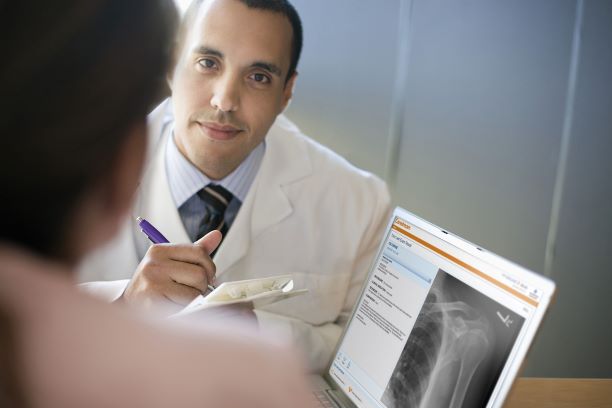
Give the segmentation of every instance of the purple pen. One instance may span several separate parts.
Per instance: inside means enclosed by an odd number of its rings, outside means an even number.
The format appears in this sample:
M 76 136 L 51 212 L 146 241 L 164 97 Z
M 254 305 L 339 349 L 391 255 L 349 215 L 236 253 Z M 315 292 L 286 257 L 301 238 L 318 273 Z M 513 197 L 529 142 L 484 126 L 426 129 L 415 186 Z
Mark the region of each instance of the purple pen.
M 146 220 L 138 216 L 137 219 L 138 223 L 142 231 L 149 239 L 152 243 L 156 244 L 165 243 L 169 243 L 169 241 L 164 237 L 162 233 L 158 231 L 155 227 Z
M 155 244 L 169 243 L 168 239 L 151 224 L 146 220 L 140 217 L 137 217 L 137 221 L 142 231 L 149 239 L 149 240 Z M 217 289 L 214 285 L 208 284 L 207 286 L 210 291 Z

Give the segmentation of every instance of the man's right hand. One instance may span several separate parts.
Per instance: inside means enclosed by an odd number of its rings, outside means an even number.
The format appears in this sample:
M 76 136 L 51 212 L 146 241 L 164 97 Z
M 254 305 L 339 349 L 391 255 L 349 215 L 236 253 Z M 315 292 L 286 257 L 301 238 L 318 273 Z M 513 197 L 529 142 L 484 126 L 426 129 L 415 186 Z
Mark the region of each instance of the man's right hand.
M 158 304 L 168 307 L 171 312 L 181 309 L 199 295 L 206 292 L 208 283 L 213 285 L 216 269 L 210 255 L 220 243 L 222 237 L 220 232 L 215 230 L 209 233 L 193 244 L 160 244 L 152 245 L 141 262 L 123 294 L 118 300 L 131 304 L 148 307 Z

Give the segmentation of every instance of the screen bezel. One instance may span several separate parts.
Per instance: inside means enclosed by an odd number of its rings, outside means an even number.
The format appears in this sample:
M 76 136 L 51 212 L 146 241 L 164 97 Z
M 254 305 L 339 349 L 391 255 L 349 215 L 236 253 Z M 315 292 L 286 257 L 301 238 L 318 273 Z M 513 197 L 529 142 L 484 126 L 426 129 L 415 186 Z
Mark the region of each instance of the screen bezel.
M 344 390 L 329 373 L 350 325 L 367 288 L 366 284 L 371 278 L 393 225 L 398 217 L 410 224 L 457 248 L 465 253 L 497 268 L 517 276 L 542 290 L 542 296 L 534 311 L 522 337 L 517 339 L 486 407 L 498 407 L 502 406 L 522 366 L 525 358 L 551 302 L 553 301 L 555 292 L 555 283 L 549 279 L 498 255 L 458 236 L 447 230 L 433 224 L 400 207 L 396 207 L 393 212 L 388 222 L 377 251 L 371 262 L 369 270 L 353 309 L 333 352 L 332 357 L 323 375 L 326 381 L 335 389 L 341 390 L 342 394 L 354 405 Z

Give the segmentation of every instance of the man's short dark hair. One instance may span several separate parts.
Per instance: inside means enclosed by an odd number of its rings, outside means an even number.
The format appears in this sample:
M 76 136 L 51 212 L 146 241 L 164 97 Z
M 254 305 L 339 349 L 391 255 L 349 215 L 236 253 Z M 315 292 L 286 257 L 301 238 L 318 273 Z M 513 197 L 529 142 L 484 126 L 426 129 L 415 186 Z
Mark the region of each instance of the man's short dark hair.
M 294 6 L 287 0 L 235 0 L 241 2 L 250 8 L 274 12 L 282 14 L 288 19 L 291 25 L 293 34 L 292 39 L 290 64 L 285 81 L 287 82 L 296 71 L 302 48 L 303 40 L 303 33 L 301 20 Z M 204 0 L 192 0 L 182 20 L 178 35 L 178 43 L 177 52 L 181 52 L 188 31 L 200 7 Z

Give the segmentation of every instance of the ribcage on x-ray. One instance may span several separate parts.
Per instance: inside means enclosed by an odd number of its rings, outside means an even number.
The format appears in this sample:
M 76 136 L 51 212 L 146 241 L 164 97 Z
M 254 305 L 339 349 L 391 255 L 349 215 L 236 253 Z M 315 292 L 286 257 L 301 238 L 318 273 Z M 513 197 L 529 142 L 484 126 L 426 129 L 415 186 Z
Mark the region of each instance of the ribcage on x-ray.
M 395 405 L 387 405 L 397 407 L 417 407 L 427 387 L 430 374 L 435 364 L 442 341 L 442 327 L 439 313 L 432 313 L 433 306 L 436 302 L 436 293 L 430 292 L 427 297 L 420 316 L 417 320 L 390 381 L 388 387 Z
M 463 302 L 457 301 L 446 302 L 440 291 L 433 288 L 427 297 L 388 385 L 382 401 L 388 406 L 393 408 L 406 407 L 435 407 L 440 406 L 461 407 L 468 386 L 476 369 L 488 351 L 489 342 L 487 334 L 490 323 L 475 309 Z

